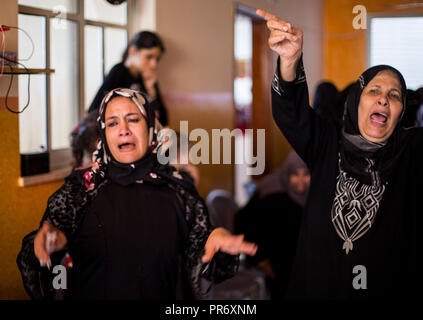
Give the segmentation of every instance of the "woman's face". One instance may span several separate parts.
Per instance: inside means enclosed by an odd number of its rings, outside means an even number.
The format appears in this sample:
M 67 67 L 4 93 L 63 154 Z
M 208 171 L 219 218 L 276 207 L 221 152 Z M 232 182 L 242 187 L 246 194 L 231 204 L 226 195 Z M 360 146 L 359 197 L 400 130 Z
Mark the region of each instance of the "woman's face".
M 363 90 L 360 99 L 358 110 L 358 124 L 361 135 L 367 140 L 373 142 L 384 142 L 391 136 L 397 124 L 403 108 L 400 82 L 392 72 L 386 71 L 381 71 L 373 78 Z
M 105 132 L 107 142 L 109 149 L 116 161 L 123 163 L 131 163 L 136 161 L 143 157 L 147 150 L 148 146 L 148 131 L 146 122 L 137 106 L 129 98 L 121 97 L 115 97 L 107 105 L 105 116 L 105 123 L 106 127 Z
M 138 50 L 137 51 L 135 47 L 131 47 L 133 48 L 130 52 L 130 58 L 133 62 L 134 66 L 138 69 L 138 71 L 142 73 L 149 72 L 157 71 L 158 64 L 160 60 L 162 53 L 160 47 L 155 47 L 147 49 L 148 48 L 143 48 Z
M 310 175 L 308 170 L 303 168 L 299 168 L 293 173 L 289 176 L 289 183 L 291 188 L 297 193 L 302 194 L 308 191 L 310 184 Z

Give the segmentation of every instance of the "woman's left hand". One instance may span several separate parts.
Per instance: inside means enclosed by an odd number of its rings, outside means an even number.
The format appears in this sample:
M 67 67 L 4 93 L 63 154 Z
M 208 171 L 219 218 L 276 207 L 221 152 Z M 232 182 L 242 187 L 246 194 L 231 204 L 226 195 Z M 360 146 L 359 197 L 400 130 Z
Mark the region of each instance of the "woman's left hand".
M 209 262 L 217 251 L 222 251 L 228 253 L 232 255 L 236 255 L 242 253 L 250 255 L 255 255 L 257 249 L 257 245 L 253 243 L 244 241 L 244 235 L 232 235 L 230 232 L 223 228 L 216 228 L 211 232 L 205 245 L 205 253 L 202 258 L 203 263 Z

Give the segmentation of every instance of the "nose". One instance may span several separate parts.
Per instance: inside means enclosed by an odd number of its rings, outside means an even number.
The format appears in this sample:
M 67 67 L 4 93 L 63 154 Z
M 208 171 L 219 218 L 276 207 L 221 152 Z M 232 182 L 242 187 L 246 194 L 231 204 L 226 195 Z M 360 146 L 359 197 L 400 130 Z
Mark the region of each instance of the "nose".
M 386 95 L 382 94 L 381 94 L 378 99 L 378 105 L 385 106 L 385 107 L 388 106 L 389 102 L 387 101 L 389 101 Z
M 131 132 L 130 131 L 128 126 L 126 122 L 123 122 L 120 127 L 119 136 L 129 136 Z

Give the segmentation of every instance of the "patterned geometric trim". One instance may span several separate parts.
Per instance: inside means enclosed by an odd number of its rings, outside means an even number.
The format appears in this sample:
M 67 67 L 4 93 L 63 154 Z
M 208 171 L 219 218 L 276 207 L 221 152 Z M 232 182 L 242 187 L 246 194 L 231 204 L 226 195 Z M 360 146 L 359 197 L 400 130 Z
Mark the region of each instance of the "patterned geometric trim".
M 306 82 L 306 77 L 304 67 L 304 66 L 301 62 L 299 73 L 297 70 L 297 76 L 295 81 L 294 82 L 295 84 L 299 84 L 305 82 Z
M 282 92 L 284 91 L 280 88 L 280 81 L 277 72 L 275 72 L 272 82 L 272 88 L 280 97 Z
M 344 240 L 342 249 L 348 254 L 353 248 L 353 241 L 357 240 L 369 231 L 373 224 L 379 208 L 379 205 L 385 191 L 385 185 L 367 185 L 362 183 L 354 178 L 349 176 L 341 167 L 339 162 L 339 174 L 337 178 L 335 196 L 331 212 L 332 223 L 339 237 Z
M 276 71 L 273 78 L 272 83 L 272 89 L 280 96 L 285 92 L 282 88 L 281 85 L 281 81 L 279 76 L 278 75 L 278 71 Z M 301 61 L 300 63 L 299 70 L 297 70 L 296 79 L 295 78 L 294 82 L 295 85 L 306 82 L 306 77 L 304 67 Z

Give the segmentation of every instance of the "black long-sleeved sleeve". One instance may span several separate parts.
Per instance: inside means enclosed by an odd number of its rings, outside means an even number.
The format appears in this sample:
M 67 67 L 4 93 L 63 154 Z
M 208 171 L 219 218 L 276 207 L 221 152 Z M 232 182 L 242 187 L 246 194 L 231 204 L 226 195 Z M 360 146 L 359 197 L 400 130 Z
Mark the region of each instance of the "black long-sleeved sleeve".
M 321 120 L 310 106 L 308 89 L 302 58 L 298 64 L 296 72 L 296 77 L 294 81 L 288 82 L 281 79 L 279 68 L 280 61 L 278 57 L 277 68 L 273 79 L 271 92 L 272 96 L 272 111 L 274 119 L 280 129 L 291 145 L 312 171 L 313 167 L 313 161 L 321 146 L 322 138 L 325 133 L 325 128 Z
M 196 299 L 201 299 L 205 293 L 201 284 L 201 277 L 213 283 L 219 283 L 234 276 L 238 270 L 239 264 L 239 255 L 232 255 L 219 251 L 215 254 L 211 261 L 203 264 L 201 260 L 204 253 L 205 244 L 207 240 L 214 228 L 211 224 L 206 205 L 202 199 L 190 192 L 182 191 L 180 186 L 175 186 L 175 190 L 182 196 L 182 201 L 185 211 L 185 218 L 188 229 L 188 236 L 187 236 L 183 255 L 186 268 L 188 272 L 189 280 L 193 294 Z

